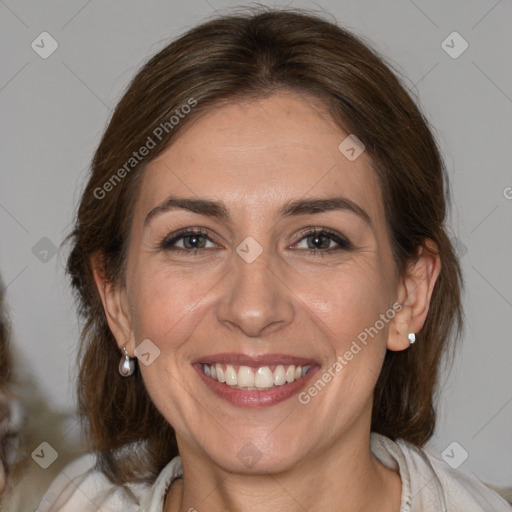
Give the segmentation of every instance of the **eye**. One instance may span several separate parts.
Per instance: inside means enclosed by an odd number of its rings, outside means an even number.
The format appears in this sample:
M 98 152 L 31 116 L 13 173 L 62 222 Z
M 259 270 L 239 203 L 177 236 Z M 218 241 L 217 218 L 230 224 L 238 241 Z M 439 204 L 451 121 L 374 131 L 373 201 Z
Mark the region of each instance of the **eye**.
M 323 228 L 322 229 L 314 228 L 301 233 L 299 242 L 295 243 L 295 248 L 305 250 L 310 253 L 330 253 L 334 251 L 345 250 L 351 250 L 353 247 L 348 239 L 336 232 Z
M 200 229 L 189 229 L 187 228 L 164 238 L 159 244 L 159 248 L 163 250 L 169 250 L 185 252 L 193 252 L 200 250 L 212 248 L 216 248 L 217 246 L 209 237 L 207 232 Z

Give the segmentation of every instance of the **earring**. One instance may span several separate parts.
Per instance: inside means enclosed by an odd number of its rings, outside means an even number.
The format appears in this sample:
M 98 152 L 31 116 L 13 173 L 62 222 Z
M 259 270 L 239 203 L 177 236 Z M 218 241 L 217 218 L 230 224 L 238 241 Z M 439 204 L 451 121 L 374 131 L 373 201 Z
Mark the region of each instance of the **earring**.
M 135 364 L 134 360 L 130 358 L 127 351 L 123 345 L 123 348 L 125 355 L 121 357 L 119 365 L 119 372 L 121 376 L 126 377 L 131 376 L 134 372 L 135 368 Z
M 408 339 L 411 345 L 415 342 L 416 338 L 414 333 L 409 333 L 408 335 Z

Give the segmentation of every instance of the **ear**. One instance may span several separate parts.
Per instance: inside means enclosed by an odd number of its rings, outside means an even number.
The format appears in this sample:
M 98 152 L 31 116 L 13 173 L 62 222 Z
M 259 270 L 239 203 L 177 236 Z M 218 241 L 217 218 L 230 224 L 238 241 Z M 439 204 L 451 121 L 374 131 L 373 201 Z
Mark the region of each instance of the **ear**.
M 408 338 L 408 333 L 418 333 L 422 327 L 426 319 L 434 286 L 441 270 L 441 263 L 436 244 L 428 238 L 419 250 L 417 259 L 408 265 L 406 276 L 400 281 L 397 292 L 398 301 L 402 306 L 390 323 L 387 348 L 393 351 L 406 350 L 410 345 Z
M 135 347 L 132 325 L 132 320 L 125 286 L 116 285 L 109 280 L 106 275 L 103 255 L 96 254 L 91 257 L 91 265 L 94 278 L 103 306 L 109 327 L 117 342 L 118 347 L 121 351 L 125 346 L 128 353 L 132 358 Z

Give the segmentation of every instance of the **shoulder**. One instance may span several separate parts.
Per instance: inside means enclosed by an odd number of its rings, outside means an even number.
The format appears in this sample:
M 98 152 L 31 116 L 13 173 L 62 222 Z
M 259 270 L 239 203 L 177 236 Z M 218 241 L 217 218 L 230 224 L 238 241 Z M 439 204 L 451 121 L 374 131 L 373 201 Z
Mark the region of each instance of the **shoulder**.
M 404 512 L 428 511 L 445 512 L 467 512 L 512 511 L 510 505 L 496 493 L 476 478 L 470 476 L 462 471 L 454 469 L 430 448 L 420 448 L 406 441 L 399 439 L 394 442 L 390 439 L 372 432 L 372 450 L 375 454 L 385 465 L 399 469 L 403 487 L 402 494 Z
M 151 504 L 151 510 L 163 510 L 158 506 L 163 504 L 167 487 L 171 480 L 180 474 L 181 468 L 179 457 L 175 457 L 162 471 L 153 485 L 147 484 L 135 484 L 117 485 L 111 482 L 101 470 L 97 469 L 95 454 L 88 454 L 81 457 L 66 467 L 53 482 L 43 497 L 35 512 L 95 512 L 99 509 L 103 512 L 137 512 L 144 509 Z M 162 503 L 156 503 L 159 499 Z

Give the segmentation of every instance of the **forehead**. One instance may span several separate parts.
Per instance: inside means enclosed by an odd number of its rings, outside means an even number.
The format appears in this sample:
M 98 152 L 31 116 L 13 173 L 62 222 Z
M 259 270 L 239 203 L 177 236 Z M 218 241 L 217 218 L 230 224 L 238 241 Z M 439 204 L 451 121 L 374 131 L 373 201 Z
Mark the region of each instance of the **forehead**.
M 167 149 L 148 165 L 142 183 L 137 208 L 143 215 L 170 195 L 194 196 L 224 201 L 228 208 L 243 210 L 248 214 L 261 215 L 264 210 L 270 214 L 290 199 L 342 195 L 359 204 L 374 219 L 381 218 L 383 209 L 379 185 L 368 155 L 364 152 L 352 161 L 338 148 L 349 136 L 336 125 L 321 102 L 308 96 L 290 92 L 279 92 L 263 99 L 235 102 L 214 108 L 194 120 Z

